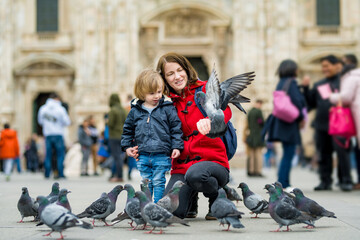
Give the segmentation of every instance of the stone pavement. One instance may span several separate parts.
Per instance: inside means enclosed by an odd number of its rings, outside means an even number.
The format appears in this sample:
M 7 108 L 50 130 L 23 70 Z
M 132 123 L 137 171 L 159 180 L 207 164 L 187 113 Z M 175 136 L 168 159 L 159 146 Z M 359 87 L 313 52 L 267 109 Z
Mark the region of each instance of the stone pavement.
M 199 212 L 197 219 L 190 219 L 190 227 L 179 225 L 166 228 L 164 235 L 152 234 L 146 234 L 142 231 L 130 231 L 126 220 L 112 227 L 103 227 L 101 222 L 95 222 L 100 226 L 90 230 L 75 228 L 67 229 L 64 233 L 65 239 L 127 239 L 131 240 L 166 239 L 176 239 L 199 240 L 204 239 L 208 240 L 215 239 L 283 239 L 357 239 L 360 235 L 360 191 L 342 192 L 334 186 L 333 191 L 323 192 L 313 192 L 313 187 L 318 184 L 318 176 L 307 169 L 294 168 L 291 175 L 291 181 L 294 187 L 300 187 L 306 195 L 315 200 L 327 209 L 336 213 L 337 219 L 323 218 L 316 222 L 316 228 L 312 230 L 303 229 L 303 224 L 291 226 L 292 232 L 284 232 L 274 233 L 269 231 L 274 230 L 279 226 L 266 214 L 261 214 L 259 219 L 251 219 L 249 212 L 240 201 L 237 205 L 239 210 L 245 212 L 242 222 L 245 227 L 244 229 L 233 229 L 229 232 L 223 232 L 217 221 L 206 221 L 204 218 L 207 212 L 207 201 L 200 193 Z M 53 233 L 51 237 L 41 236 L 49 232 L 49 228 L 45 226 L 36 227 L 31 218 L 25 218 L 26 223 L 17 223 L 21 218 L 17 208 L 17 203 L 23 186 L 28 187 L 31 196 L 35 198 L 39 195 L 47 195 L 50 191 L 53 180 L 45 180 L 40 173 L 36 174 L 26 173 L 20 175 L 15 173 L 9 182 L 4 181 L 5 177 L 0 174 L 0 204 L 1 208 L 0 219 L 0 240 L 35 239 L 59 239 L 59 233 Z M 73 191 L 68 196 L 74 213 L 80 213 L 93 201 L 99 197 L 102 192 L 111 190 L 116 184 L 107 182 L 107 174 L 99 177 L 70 177 L 66 180 L 59 181 L 61 187 Z M 231 174 L 233 181 L 232 187 L 236 186 L 242 181 L 246 182 L 252 190 L 268 198 L 263 188 L 266 183 L 273 183 L 276 179 L 276 169 L 264 170 L 265 178 L 247 178 L 244 169 L 232 169 Z M 126 199 L 126 192 L 122 192 L 118 199 L 116 212 L 106 219 L 110 222 L 124 207 Z M 140 178 L 137 173 L 130 182 L 138 191 Z M 86 220 L 90 222 L 91 218 Z

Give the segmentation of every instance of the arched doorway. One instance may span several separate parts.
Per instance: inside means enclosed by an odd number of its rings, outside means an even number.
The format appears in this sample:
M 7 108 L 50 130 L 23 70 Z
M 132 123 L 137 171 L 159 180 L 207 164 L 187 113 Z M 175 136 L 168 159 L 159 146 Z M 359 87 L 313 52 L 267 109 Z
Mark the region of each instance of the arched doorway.
M 45 104 L 50 94 L 50 92 L 41 92 L 43 93 L 39 93 L 39 95 L 34 99 L 33 104 L 32 124 L 32 131 L 33 133 L 37 133 L 37 135 L 42 135 L 42 126 L 38 124 L 37 118 L 38 112 L 41 106 Z
M 203 61 L 202 57 L 190 57 L 186 56 L 187 58 L 193 66 L 197 72 L 198 74 L 199 79 L 204 81 L 208 80 L 209 76 L 208 68 L 204 61 Z
M 25 59 L 15 66 L 14 70 L 15 88 L 15 96 L 17 100 L 15 103 L 15 117 L 16 125 L 20 127 L 18 130 L 22 133 L 20 141 L 24 142 L 32 133 L 36 133 L 42 135 L 42 130 L 37 121 L 37 113 L 39 109 L 45 102 L 51 92 L 56 92 L 71 105 L 73 96 L 74 68 L 62 57 L 57 54 L 43 53 Z M 65 139 L 72 139 L 76 136 L 76 131 L 69 129 L 68 133 L 65 133 Z M 70 118 L 73 113 L 70 112 Z
M 231 52 L 231 42 L 230 17 L 217 9 L 210 6 L 202 6 L 200 9 L 199 5 L 189 2 L 179 2 L 176 4 L 163 4 L 161 7 L 146 14 L 140 20 L 141 25 L 140 38 L 140 53 L 143 53 L 141 60 L 143 66 L 149 66 L 163 54 L 169 52 L 176 52 L 188 57 L 195 66 L 196 70 L 199 71 L 200 79 L 207 80 L 209 75 L 209 66 L 216 65 L 219 76 L 227 75 L 226 61 L 228 61 L 227 54 Z

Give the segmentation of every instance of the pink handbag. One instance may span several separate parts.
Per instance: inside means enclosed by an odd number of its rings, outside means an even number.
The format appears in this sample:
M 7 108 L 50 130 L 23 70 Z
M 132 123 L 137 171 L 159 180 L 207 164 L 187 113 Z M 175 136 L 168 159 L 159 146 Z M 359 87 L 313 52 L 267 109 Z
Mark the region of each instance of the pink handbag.
M 273 92 L 273 103 L 274 107 L 272 112 L 273 116 L 282 120 L 286 122 L 290 123 L 294 122 L 296 118 L 298 118 L 300 113 L 298 108 L 292 103 L 290 98 L 287 93 L 289 87 L 293 79 L 289 79 L 284 85 L 283 90 L 278 90 Z
M 330 108 L 329 119 L 329 132 L 328 130 L 329 135 L 345 137 L 346 138 L 351 138 L 351 137 L 356 135 L 356 130 L 353 118 L 351 112 L 350 108 L 340 106 L 339 104 L 338 106 Z

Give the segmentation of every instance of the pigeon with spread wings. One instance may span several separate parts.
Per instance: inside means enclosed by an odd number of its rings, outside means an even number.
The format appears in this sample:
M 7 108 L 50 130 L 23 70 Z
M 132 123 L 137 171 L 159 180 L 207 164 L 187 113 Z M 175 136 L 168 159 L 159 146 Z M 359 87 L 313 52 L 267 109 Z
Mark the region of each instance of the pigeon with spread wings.
M 224 115 L 223 111 L 225 110 L 229 103 L 233 104 L 240 110 L 246 113 L 242 107 L 240 103 L 243 102 L 248 102 L 251 100 L 238 94 L 248 86 L 253 81 L 255 76 L 253 72 L 244 73 L 233 77 L 228 79 L 221 83 L 220 84 L 219 80 L 214 67 L 207 83 L 205 87 L 206 93 L 202 91 L 197 92 L 196 96 L 199 100 L 199 102 L 202 107 L 211 121 L 211 130 L 206 136 L 213 138 L 220 137 L 224 135 L 227 129 L 227 126 L 224 119 Z

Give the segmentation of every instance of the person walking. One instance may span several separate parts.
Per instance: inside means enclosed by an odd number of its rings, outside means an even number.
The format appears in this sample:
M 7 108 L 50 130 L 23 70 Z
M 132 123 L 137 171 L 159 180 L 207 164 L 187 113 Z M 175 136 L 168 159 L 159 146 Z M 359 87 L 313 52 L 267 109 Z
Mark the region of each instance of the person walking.
M 286 90 L 288 86 L 287 94 L 290 98 L 292 103 L 299 111 L 299 116 L 292 122 L 287 122 L 280 119 L 271 114 L 266 121 L 263 131 L 263 137 L 267 132 L 267 141 L 272 142 L 278 141 L 282 143 L 283 155 L 278 170 L 278 181 L 286 188 L 290 187 L 290 174 L 293 158 L 296 152 L 296 147 L 301 144 L 300 128 L 304 123 L 304 115 L 303 110 L 306 106 L 305 100 L 296 82 L 296 78 L 298 73 L 298 66 L 295 61 L 288 59 L 281 62 L 276 73 L 280 78 L 275 90 Z
M 91 148 L 91 153 L 93 164 L 93 174 L 94 176 L 98 176 L 99 175 L 97 171 L 98 164 L 97 157 L 98 145 L 98 141 L 99 133 L 96 127 L 96 124 L 95 119 L 92 114 L 88 118 L 89 125 L 88 127 L 90 134 L 90 136 L 92 141 Z
M 39 169 L 39 158 L 37 144 L 37 134 L 35 133 L 33 133 L 29 139 L 27 139 L 25 147 L 24 156 L 26 160 L 26 166 L 27 170 L 33 172 L 37 172 Z
M 344 56 L 344 60 L 345 64 L 344 68 L 341 74 L 340 92 L 331 94 L 330 101 L 334 104 L 338 104 L 340 100 L 343 105 L 350 106 L 353 118 L 355 123 L 357 134 L 357 146 L 355 146 L 355 152 L 357 169 L 358 183 L 354 185 L 354 189 L 359 190 L 360 188 L 360 68 L 357 68 L 357 59 L 355 55 L 349 54 Z
M 53 149 L 56 153 L 57 163 L 57 170 L 58 174 L 57 178 L 65 178 L 64 173 L 64 163 L 65 152 L 64 133 L 65 127 L 70 125 L 71 122 L 68 114 L 66 110 L 62 105 L 59 96 L 55 93 L 51 93 L 49 97 L 44 105 L 40 107 L 38 114 L 38 123 L 42 126 L 43 130 L 43 134 L 45 138 L 46 154 L 44 163 L 45 171 L 45 178 L 49 178 L 52 168 L 52 159 Z
M 140 73 L 136 80 L 134 90 L 136 98 L 132 102 L 132 107 L 125 122 L 121 143 L 127 154 L 131 157 L 138 158 L 138 169 L 143 179 L 150 179 L 149 188 L 151 193 L 154 197 L 154 203 L 158 202 L 163 196 L 166 180 L 165 173 L 171 169 L 171 160 L 180 156 L 180 152 L 183 148 L 181 124 L 175 108 L 170 98 L 163 97 L 164 84 L 159 73 L 153 70 L 147 69 Z
M 16 131 L 10 128 L 10 126 L 8 123 L 4 123 L 4 128 L 1 132 L 0 139 L 0 158 L 3 162 L 4 173 L 6 177 L 6 181 L 10 181 L 10 177 L 15 160 L 17 158 L 20 156 L 20 151 L 19 144 Z
M 248 164 L 248 176 L 263 177 L 262 173 L 263 159 L 262 150 L 265 145 L 261 135 L 262 129 L 264 125 L 264 121 L 263 114 L 261 110 L 262 100 L 258 99 L 255 103 L 253 108 L 249 111 L 247 116 L 248 128 L 248 134 L 246 138 L 246 143 L 249 147 L 248 151 L 249 155 Z
M 109 139 L 110 154 L 113 158 L 116 170 L 113 176 L 108 180 L 111 182 L 123 182 L 123 165 L 125 157 L 125 153 L 121 149 L 121 138 L 123 131 L 123 127 L 126 117 L 126 111 L 121 105 L 120 99 L 118 94 L 114 93 L 110 95 L 109 101 L 110 111 L 108 115 Z
M 315 191 L 328 190 L 332 190 L 333 151 L 335 150 L 338 158 L 339 184 L 341 190 L 346 191 L 352 191 L 352 181 L 350 173 L 350 162 L 349 149 L 344 148 L 335 142 L 332 136 L 328 134 L 329 126 L 329 111 L 332 105 L 329 99 L 331 92 L 339 91 L 340 87 L 340 78 L 338 66 L 339 59 L 333 55 L 329 55 L 321 59 L 321 67 L 325 78 L 315 83 L 312 89 L 308 88 L 310 83 L 308 78 L 305 78 L 302 83 L 303 87 L 303 91 L 309 110 L 317 109 L 315 118 L 312 125 L 315 129 L 315 134 L 316 146 L 319 153 L 319 160 L 320 184 L 314 188 Z M 338 141 L 344 142 L 346 139 L 338 137 Z
M 89 127 L 90 123 L 89 122 L 89 118 L 88 118 L 83 121 L 83 123 L 79 126 L 78 131 L 78 139 L 81 146 L 82 157 L 81 168 L 81 176 L 89 176 L 88 171 L 88 161 L 91 153 L 91 149 L 93 142 L 92 138 L 91 137 L 91 133 Z

